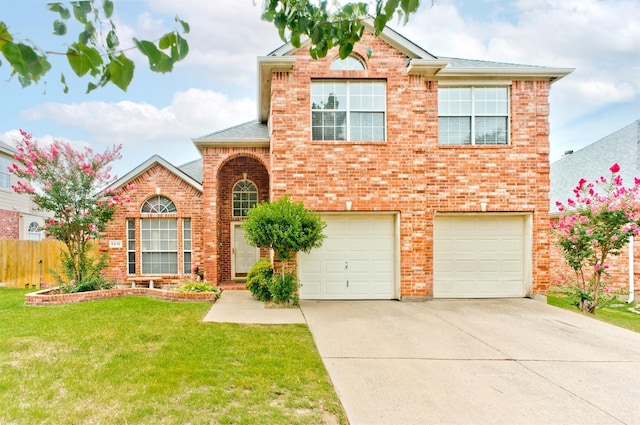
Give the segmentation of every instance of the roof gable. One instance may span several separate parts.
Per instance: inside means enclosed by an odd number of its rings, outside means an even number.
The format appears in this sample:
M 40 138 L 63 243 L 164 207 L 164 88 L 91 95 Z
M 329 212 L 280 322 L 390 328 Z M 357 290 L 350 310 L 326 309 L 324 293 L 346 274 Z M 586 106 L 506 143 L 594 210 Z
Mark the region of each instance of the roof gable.
M 201 193 L 203 190 L 202 184 L 193 177 L 167 161 L 159 155 L 154 155 L 119 179 L 107 187 L 110 188 L 118 188 L 124 186 L 132 181 L 142 174 L 156 165 L 158 165 L 166 169 L 177 177 L 193 187 Z

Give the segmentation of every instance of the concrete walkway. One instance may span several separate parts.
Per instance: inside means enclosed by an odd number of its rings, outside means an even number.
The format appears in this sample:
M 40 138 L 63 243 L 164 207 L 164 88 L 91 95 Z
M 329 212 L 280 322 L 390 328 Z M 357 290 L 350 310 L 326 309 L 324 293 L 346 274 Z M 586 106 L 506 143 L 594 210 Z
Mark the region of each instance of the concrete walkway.
M 266 308 L 264 303 L 254 299 L 248 290 L 225 290 L 214 304 L 202 321 L 209 322 L 236 323 L 253 324 L 306 324 L 304 318 L 299 308 Z
M 640 334 L 529 299 L 505 299 L 501 300 L 436 300 L 423 303 L 381 302 L 302 302 L 301 307 L 328 372 L 352 425 L 421 424 L 536 424 L 640 424 Z

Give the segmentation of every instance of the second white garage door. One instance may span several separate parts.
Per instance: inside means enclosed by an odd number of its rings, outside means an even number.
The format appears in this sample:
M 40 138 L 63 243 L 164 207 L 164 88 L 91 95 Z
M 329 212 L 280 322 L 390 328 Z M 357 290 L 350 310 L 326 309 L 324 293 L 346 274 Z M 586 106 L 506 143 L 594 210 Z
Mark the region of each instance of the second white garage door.
M 326 238 L 321 248 L 314 249 L 309 254 L 301 253 L 298 260 L 299 271 L 300 299 L 394 299 L 395 277 L 395 215 L 364 214 L 352 213 L 348 215 L 324 215 L 323 219 L 327 224 L 325 231 Z
M 474 298 L 523 297 L 525 293 L 526 250 L 525 245 L 525 215 L 459 215 L 457 216 L 436 216 L 434 223 L 434 253 L 433 257 L 434 281 L 434 298 Z

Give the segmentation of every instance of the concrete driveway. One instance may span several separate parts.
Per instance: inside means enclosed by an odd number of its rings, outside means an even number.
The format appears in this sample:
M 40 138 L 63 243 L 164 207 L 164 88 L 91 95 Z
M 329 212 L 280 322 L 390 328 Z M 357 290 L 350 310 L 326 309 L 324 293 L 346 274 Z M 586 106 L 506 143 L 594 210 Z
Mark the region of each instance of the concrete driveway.
M 401 424 L 640 424 L 640 334 L 613 326 L 529 299 L 507 299 L 503 300 L 436 300 L 423 303 L 379 302 L 302 302 L 302 309 L 327 369 L 352 425 Z

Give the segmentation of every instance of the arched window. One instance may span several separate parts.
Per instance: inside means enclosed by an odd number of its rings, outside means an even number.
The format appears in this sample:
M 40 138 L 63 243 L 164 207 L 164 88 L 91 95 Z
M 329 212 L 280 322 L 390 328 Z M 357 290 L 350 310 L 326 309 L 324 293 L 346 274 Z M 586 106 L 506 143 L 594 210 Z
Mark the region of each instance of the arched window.
M 27 239 L 37 241 L 42 240 L 42 230 L 40 225 L 36 222 L 31 222 L 28 227 L 27 232 Z
M 175 213 L 177 210 L 174 203 L 169 199 L 163 196 L 158 195 L 150 198 L 146 200 L 141 209 L 141 213 Z
M 256 185 L 249 180 L 240 180 L 233 188 L 233 217 L 245 217 L 250 209 L 258 203 L 258 191 Z
M 352 55 L 344 59 L 337 57 L 332 63 L 330 67 L 331 70 L 336 70 L 359 71 L 364 71 L 365 67 L 364 63 L 358 58 Z

